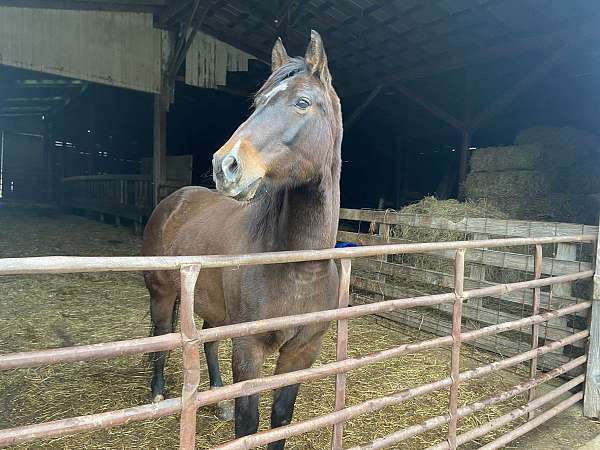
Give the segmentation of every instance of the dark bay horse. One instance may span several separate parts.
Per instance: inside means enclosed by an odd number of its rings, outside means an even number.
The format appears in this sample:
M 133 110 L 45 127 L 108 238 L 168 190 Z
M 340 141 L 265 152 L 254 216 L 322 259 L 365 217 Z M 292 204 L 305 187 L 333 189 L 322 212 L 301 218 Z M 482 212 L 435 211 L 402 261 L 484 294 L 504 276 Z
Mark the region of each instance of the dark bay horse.
M 255 97 L 255 111 L 213 156 L 213 176 L 217 190 L 194 187 L 183 188 L 162 201 L 153 212 L 144 232 L 143 255 L 184 255 L 239 254 L 273 251 L 329 248 L 334 247 L 338 222 L 342 127 L 341 106 L 333 86 L 322 41 L 318 33 L 312 31 L 305 58 L 289 58 L 279 38 L 272 51 L 272 73 Z M 204 328 L 335 308 L 338 280 L 336 267 L 331 260 L 263 266 L 201 270 L 195 293 L 195 311 L 204 321 Z M 310 367 L 319 355 L 322 338 L 329 324 L 316 324 L 233 340 L 232 366 L 234 383 L 259 377 L 267 353 L 279 351 L 276 373 L 284 373 Z M 174 309 L 179 293 L 179 273 L 170 271 L 144 273 L 151 300 L 151 314 L 155 335 L 171 332 Z M 235 399 L 235 437 L 256 433 L 258 426 L 258 394 Z M 270 426 L 277 427 L 290 423 L 299 385 L 278 389 L 274 394 Z M 164 399 L 164 379 L 165 351 L 153 355 L 154 371 L 151 386 L 155 401 Z M 209 343 L 205 347 L 211 387 L 222 386 L 217 356 L 218 343 Z M 274 449 L 285 447 L 282 440 L 268 447 Z M 225 407 L 220 404 L 222 416 L 228 416 Z

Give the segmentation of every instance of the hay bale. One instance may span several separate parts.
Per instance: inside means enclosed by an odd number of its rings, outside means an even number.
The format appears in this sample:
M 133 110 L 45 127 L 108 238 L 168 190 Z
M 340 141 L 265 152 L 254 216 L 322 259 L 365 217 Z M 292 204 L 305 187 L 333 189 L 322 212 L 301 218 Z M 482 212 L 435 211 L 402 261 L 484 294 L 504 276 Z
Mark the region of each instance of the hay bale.
M 484 217 L 500 219 L 507 217 L 504 213 L 492 207 L 484 202 L 472 201 L 460 202 L 454 199 L 444 200 L 439 200 L 432 196 L 428 196 L 416 203 L 407 206 L 401 209 L 401 214 L 420 214 L 441 217 L 454 221 L 459 221 L 467 217 Z
M 551 192 L 551 184 L 546 175 L 542 172 L 530 170 L 516 170 L 514 171 L 506 171 L 483 173 L 485 172 L 473 172 L 469 174 L 465 182 L 465 192 L 468 198 L 474 200 L 490 198 L 523 196 L 530 197 L 543 196 Z
M 485 217 L 497 219 L 506 218 L 506 214 L 484 201 L 470 200 L 463 202 L 454 199 L 444 200 L 439 200 L 432 196 L 429 196 L 416 203 L 407 206 L 401 209 L 400 214 L 424 215 L 444 218 L 454 222 L 459 222 L 468 217 Z M 419 242 L 432 242 L 462 240 L 466 238 L 465 233 L 454 231 L 429 228 L 421 228 L 405 226 L 395 226 L 391 228 L 392 236 Z
M 424 215 L 444 218 L 454 222 L 459 222 L 469 217 L 485 217 L 497 219 L 507 218 L 504 213 L 485 201 L 472 201 L 460 202 L 454 199 L 446 200 L 439 200 L 434 197 L 429 196 L 414 204 L 404 207 L 400 212 L 401 214 Z M 456 241 L 472 239 L 469 233 L 447 230 L 396 225 L 391 227 L 391 236 L 415 242 L 429 242 Z M 413 254 L 411 255 L 396 255 L 392 257 L 393 261 L 415 267 L 438 271 L 438 272 L 453 273 L 454 261 L 426 254 Z M 422 289 L 431 289 L 430 285 L 425 285 Z
M 551 180 L 553 191 L 558 193 L 585 194 L 591 194 L 600 193 L 600 161 L 590 161 L 586 164 L 576 164 L 568 167 L 560 168 L 555 168 L 549 171 L 549 176 Z
M 542 163 L 543 152 L 541 146 L 536 144 L 530 144 L 526 145 L 520 145 L 480 148 L 473 152 L 470 161 L 471 172 L 491 172 L 511 170 L 532 170 L 540 167 Z
M 578 195 L 559 193 L 553 193 L 546 196 L 534 197 L 488 197 L 486 200 L 490 205 L 504 212 L 512 219 L 591 224 L 597 224 L 598 219 L 597 215 L 600 208 L 600 195 Z
M 519 145 L 532 144 L 538 144 L 542 147 L 544 155 L 544 162 L 551 166 L 569 166 L 573 164 L 584 164 L 594 158 L 600 144 L 597 137 L 590 133 L 570 127 L 559 127 L 537 126 L 520 131 L 515 138 L 515 144 Z

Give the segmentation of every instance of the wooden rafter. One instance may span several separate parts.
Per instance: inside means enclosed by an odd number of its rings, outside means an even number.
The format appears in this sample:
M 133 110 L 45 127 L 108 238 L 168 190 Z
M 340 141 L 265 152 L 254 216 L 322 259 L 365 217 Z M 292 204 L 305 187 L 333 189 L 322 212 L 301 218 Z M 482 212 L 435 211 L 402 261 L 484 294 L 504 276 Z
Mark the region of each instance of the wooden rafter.
M 557 49 L 551 56 L 547 58 L 531 71 L 518 81 L 499 98 L 476 116 L 476 117 L 468 126 L 471 131 L 475 131 L 484 123 L 500 112 L 506 106 L 528 89 L 531 85 L 537 81 L 552 68 L 571 54 L 573 50 L 583 43 L 589 36 L 592 30 L 587 30 L 587 32 L 578 34 L 574 36 L 566 43 Z
M 349 118 L 344 124 L 344 130 L 347 131 L 352 128 L 353 125 L 366 109 L 379 94 L 384 86 L 378 85 L 367 97 L 352 113 Z
M 393 88 L 438 118 L 457 130 L 462 131 L 466 129 L 464 122 L 458 119 L 423 97 L 409 89 L 405 86 L 397 83 Z

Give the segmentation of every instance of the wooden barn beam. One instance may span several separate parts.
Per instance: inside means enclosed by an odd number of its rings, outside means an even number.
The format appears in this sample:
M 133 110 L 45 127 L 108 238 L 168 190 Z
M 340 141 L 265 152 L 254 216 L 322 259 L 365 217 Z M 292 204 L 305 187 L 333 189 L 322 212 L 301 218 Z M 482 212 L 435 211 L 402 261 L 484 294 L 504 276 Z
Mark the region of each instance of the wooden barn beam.
M 595 268 L 593 281 L 592 310 L 589 319 L 590 336 L 587 354 L 588 357 L 583 410 L 584 416 L 590 418 L 600 418 L 600 229 L 596 243 Z
M 283 41 L 284 43 L 288 42 L 288 31 L 290 27 L 290 17 L 292 10 L 292 4 L 293 0 L 277 0 L 275 5 L 277 9 L 277 27 L 279 36 Z
M 469 168 L 469 154 L 471 143 L 472 136 L 471 132 L 467 130 L 463 130 L 459 160 L 458 181 L 458 196 L 459 200 L 464 200 L 465 196 L 464 189 L 464 183 L 466 180 Z
M 497 114 L 517 97 L 523 93 L 551 69 L 570 55 L 584 40 L 588 38 L 588 34 L 584 33 L 580 33 L 565 44 L 560 47 L 548 58 L 518 81 L 498 99 L 484 110 L 468 125 L 471 132 L 476 131 L 482 125 Z
M 167 117 L 167 111 L 165 105 L 164 95 L 158 94 L 154 94 L 153 124 L 153 203 L 157 206 L 159 199 L 160 187 L 166 180 L 166 169 Z
M 162 28 L 170 27 L 177 24 L 181 18 L 181 16 L 185 16 L 185 11 L 191 7 L 193 0 L 173 0 L 168 6 L 164 8 L 157 14 L 155 23 L 157 27 Z
M 523 93 L 551 69 L 571 54 L 580 45 L 589 37 L 591 30 L 586 33 L 581 33 L 576 35 L 559 48 L 534 69 L 518 81 L 499 98 L 480 113 L 476 115 L 476 118 L 467 125 L 471 133 L 480 128 L 484 123 L 493 117 L 520 95 Z
M 195 0 L 194 4 L 176 45 L 176 49 L 172 54 L 167 65 L 167 83 L 173 84 L 176 76 L 183 63 L 188 51 L 196 36 L 199 29 L 205 21 L 213 2 L 204 0 L 205 4 L 201 12 L 199 11 L 202 0 Z
M 344 125 L 344 131 L 347 131 L 352 128 L 352 127 L 357 120 L 379 94 L 384 86 L 380 85 L 373 89 L 367 97 L 352 113 L 349 118 Z
M 449 125 L 459 131 L 463 131 L 467 128 L 463 122 L 429 101 L 420 96 L 405 86 L 400 84 L 393 85 L 394 89 L 413 101 L 436 117 Z

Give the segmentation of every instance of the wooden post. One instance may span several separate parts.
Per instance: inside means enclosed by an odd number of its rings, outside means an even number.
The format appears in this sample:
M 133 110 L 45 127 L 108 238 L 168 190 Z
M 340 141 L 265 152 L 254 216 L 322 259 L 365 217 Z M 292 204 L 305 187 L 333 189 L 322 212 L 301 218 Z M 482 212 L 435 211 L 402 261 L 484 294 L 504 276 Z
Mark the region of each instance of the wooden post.
M 464 183 L 466 179 L 468 173 L 469 167 L 469 150 L 471 143 L 471 132 L 464 130 L 462 133 L 462 141 L 460 153 L 459 174 L 458 182 L 459 184 L 458 190 L 459 194 L 459 199 L 463 201 L 465 196 L 464 189 Z
M 389 242 L 390 233 L 391 229 L 389 224 L 384 223 L 380 223 L 378 227 L 378 233 L 382 240 L 386 242 Z M 380 291 L 382 294 L 375 294 L 376 301 L 385 301 L 385 296 L 383 295 L 384 290 L 384 286 L 386 282 L 386 275 L 379 273 L 375 277 L 379 283 L 380 287 Z M 382 261 L 381 265 L 389 260 L 388 255 L 381 255 L 377 257 L 377 261 Z
M 470 279 L 482 282 L 486 282 L 486 265 L 482 264 L 471 264 Z M 483 299 L 484 298 L 478 297 L 466 299 L 466 304 L 471 310 L 475 309 L 475 312 L 472 312 L 472 315 L 478 318 L 478 310 L 482 307 Z M 490 239 L 490 235 L 485 233 L 473 233 L 473 240 L 485 240 Z M 482 285 L 477 287 L 483 287 L 483 283 Z
M 592 418 L 600 418 L 600 227 L 596 243 L 595 264 L 595 272 L 593 284 L 593 297 L 592 308 L 589 327 L 590 331 L 590 336 L 587 355 L 587 367 L 584 402 L 583 412 L 585 417 Z
M 164 103 L 163 95 L 159 94 L 155 94 L 154 99 L 154 120 L 153 133 L 154 137 L 153 146 L 153 181 L 154 205 L 158 204 L 159 198 L 160 185 L 166 180 L 166 132 L 167 116 L 166 107 Z
M 576 261 L 577 249 L 577 245 L 570 243 L 557 243 L 557 250 L 555 259 L 572 261 Z M 552 291 L 555 296 L 560 297 L 570 297 L 572 293 L 571 283 L 560 283 L 552 286 Z
M 400 209 L 401 205 L 402 189 L 404 174 L 404 167 L 407 159 L 405 155 L 403 143 L 400 137 L 396 136 L 394 140 L 395 144 L 395 162 L 396 166 L 395 175 L 395 208 Z

